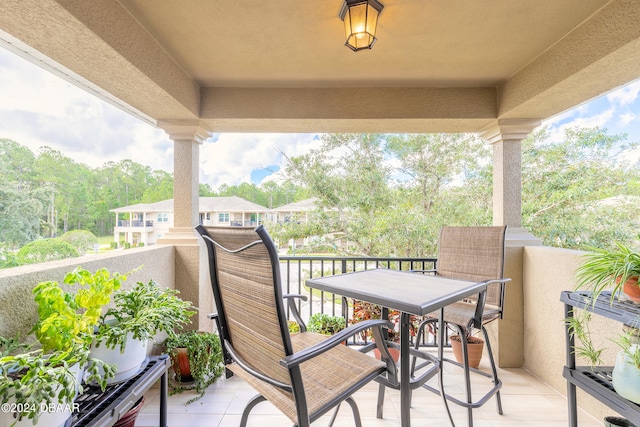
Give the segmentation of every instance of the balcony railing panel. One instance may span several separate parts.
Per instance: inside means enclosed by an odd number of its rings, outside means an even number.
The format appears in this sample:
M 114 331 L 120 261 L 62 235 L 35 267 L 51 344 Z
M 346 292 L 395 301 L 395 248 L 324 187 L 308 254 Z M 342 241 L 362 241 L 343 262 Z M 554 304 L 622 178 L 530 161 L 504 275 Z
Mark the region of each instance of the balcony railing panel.
M 135 220 L 137 221 L 122 220 L 118 220 L 117 226 L 122 227 L 153 227 L 153 221 L 151 220 L 143 221 Z

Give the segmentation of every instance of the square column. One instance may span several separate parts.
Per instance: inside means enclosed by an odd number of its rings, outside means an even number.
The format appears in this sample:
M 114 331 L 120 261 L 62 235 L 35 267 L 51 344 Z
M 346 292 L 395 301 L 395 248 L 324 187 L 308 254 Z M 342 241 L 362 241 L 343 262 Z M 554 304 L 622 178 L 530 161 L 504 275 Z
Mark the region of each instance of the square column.
M 504 276 L 512 279 L 506 285 L 504 308 L 504 319 L 487 325 L 497 365 L 504 368 L 524 366 L 524 333 L 523 246 L 540 245 L 542 242 L 522 227 L 521 152 L 521 142 L 541 122 L 531 119 L 503 119 L 479 134 L 493 145 L 493 225 L 507 225 Z
M 203 250 L 193 228 L 198 224 L 199 206 L 199 146 L 210 135 L 210 131 L 198 120 L 160 120 L 157 125 L 164 130 L 174 142 L 174 212 L 173 225 L 162 239 L 158 239 L 158 243 L 173 245 L 176 251 L 175 260 L 175 287 L 180 293 L 181 298 L 190 301 L 199 308 L 197 318 L 193 318 L 190 328 L 203 331 L 213 331 L 212 321 L 206 316 L 213 311 L 213 298 L 207 272 L 200 267 L 207 264 L 202 259 Z

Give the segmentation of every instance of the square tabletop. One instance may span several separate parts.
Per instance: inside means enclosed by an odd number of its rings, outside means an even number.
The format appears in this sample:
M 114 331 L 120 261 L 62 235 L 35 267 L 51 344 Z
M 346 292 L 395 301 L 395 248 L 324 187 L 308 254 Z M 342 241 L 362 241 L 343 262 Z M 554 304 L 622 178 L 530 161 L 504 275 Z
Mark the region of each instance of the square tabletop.
M 484 282 L 477 282 L 445 278 L 428 274 L 384 269 L 374 269 L 331 276 L 307 279 L 306 284 L 312 288 L 329 292 L 346 297 L 354 298 L 415 315 L 425 315 L 452 303 L 484 291 L 488 285 Z

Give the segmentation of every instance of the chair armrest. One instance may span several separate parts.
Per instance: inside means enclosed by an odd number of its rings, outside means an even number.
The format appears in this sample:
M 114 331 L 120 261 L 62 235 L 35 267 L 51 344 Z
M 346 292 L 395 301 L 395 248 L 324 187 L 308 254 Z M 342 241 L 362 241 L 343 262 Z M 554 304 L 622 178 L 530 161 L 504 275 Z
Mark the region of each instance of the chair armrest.
M 287 305 L 292 314 L 295 321 L 299 324 L 301 332 L 306 332 L 306 325 L 302 319 L 300 315 L 297 307 L 294 300 L 298 299 L 304 301 L 308 299 L 306 295 L 296 294 L 286 294 L 282 297 L 287 303 Z
M 377 328 L 381 338 L 381 329 L 384 325 L 389 328 L 394 326 L 390 321 L 381 320 L 369 320 L 356 323 L 325 340 L 321 342 L 290 355 L 280 360 L 280 364 L 288 369 L 294 366 L 296 366 L 321 354 L 338 345 L 342 342 L 366 329 Z M 376 344 L 385 345 L 383 340 L 379 339 Z
M 477 328 L 481 328 L 482 324 L 482 319 L 485 305 L 486 301 L 486 289 L 479 294 L 478 300 L 476 306 L 476 310 L 474 315 L 473 326 Z M 495 283 L 500 283 L 503 285 L 501 291 L 502 295 L 501 296 L 500 301 L 504 302 L 504 283 L 512 280 L 509 278 L 502 278 L 496 279 L 488 280 L 484 282 L 488 286 Z M 500 307 L 500 318 L 502 318 L 502 307 Z

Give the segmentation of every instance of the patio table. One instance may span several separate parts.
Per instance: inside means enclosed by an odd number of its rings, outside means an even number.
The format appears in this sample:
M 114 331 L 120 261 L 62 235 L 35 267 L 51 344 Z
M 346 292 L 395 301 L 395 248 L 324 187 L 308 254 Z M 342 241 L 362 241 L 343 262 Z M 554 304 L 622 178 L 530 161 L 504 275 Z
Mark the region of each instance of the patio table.
M 452 303 L 473 295 L 486 291 L 487 283 L 450 279 L 431 275 L 384 269 L 373 269 L 357 272 L 317 278 L 307 279 L 306 284 L 312 288 L 372 303 L 401 312 L 400 368 L 401 420 L 402 427 L 409 427 L 411 423 L 410 416 L 411 390 L 421 385 L 425 381 L 412 381 L 410 370 L 410 315 L 422 316 L 440 310 Z M 438 346 L 438 360 L 434 363 L 439 373 L 439 382 L 444 403 L 448 405 L 442 389 L 442 372 L 438 361 L 442 359 L 442 351 L 444 335 L 440 334 Z M 439 330 L 443 332 L 442 316 L 440 316 Z

